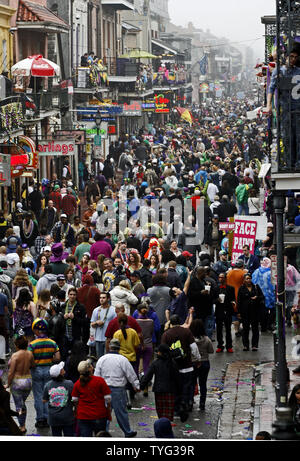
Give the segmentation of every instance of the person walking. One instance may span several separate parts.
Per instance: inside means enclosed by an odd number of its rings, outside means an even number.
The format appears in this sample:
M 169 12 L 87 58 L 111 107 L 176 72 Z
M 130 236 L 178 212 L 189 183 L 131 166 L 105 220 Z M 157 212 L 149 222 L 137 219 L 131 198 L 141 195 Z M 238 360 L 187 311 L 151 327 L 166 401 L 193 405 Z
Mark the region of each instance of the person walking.
M 106 339 L 105 334 L 109 323 L 116 315 L 114 307 L 110 305 L 110 294 L 107 292 L 101 292 L 100 297 L 100 306 L 99 306 L 93 310 L 90 324 L 92 328 L 96 328 L 95 329 L 96 354 L 99 359 L 105 352 L 105 345 Z
M 219 296 L 216 305 L 215 312 L 216 324 L 217 346 L 216 353 L 222 352 L 224 350 L 223 329 L 223 325 L 225 328 L 225 344 L 227 352 L 231 353 L 233 352 L 232 345 L 232 337 L 231 332 L 232 318 L 236 304 L 234 287 L 227 284 L 226 275 L 224 272 L 219 275 Z
M 58 346 L 53 340 L 48 337 L 48 325 L 47 320 L 36 318 L 32 325 L 32 329 L 36 337 L 28 346 L 28 350 L 31 352 L 34 362 L 34 366 L 31 370 L 32 382 L 32 388 L 34 400 L 34 405 L 36 413 L 36 421 L 35 426 L 38 428 L 45 428 L 49 427 L 47 420 L 48 418 L 48 408 L 42 399 L 44 387 L 50 378 L 49 371 L 54 362 L 60 362 L 60 354 Z
M 18 419 L 20 430 L 24 435 L 27 432 L 26 425 L 27 410 L 26 405 L 26 401 L 32 389 L 32 379 L 30 370 L 34 365 L 34 360 L 31 352 L 27 350 L 28 345 L 28 341 L 25 336 L 19 336 L 15 339 L 14 343 L 16 350 L 12 355 L 8 363 L 9 368 L 6 387 L 9 388 L 15 404 L 16 410 L 18 414 Z
M 65 379 L 65 375 L 64 362 L 61 362 L 52 366 L 49 371 L 50 377 L 51 379 L 46 384 L 44 388 L 43 399 L 43 403 L 48 404 L 48 420 L 52 433 L 53 437 L 60 437 L 63 435 L 66 437 L 73 437 L 74 433 L 74 418 L 72 397 L 71 396 L 74 385 L 70 380 Z
M 175 407 L 175 397 L 179 392 L 181 385 L 181 381 L 178 368 L 171 356 L 171 352 L 169 346 L 166 344 L 160 344 L 157 353 L 157 357 L 150 365 L 148 370 L 141 379 L 140 386 L 142 390 L 147 389 L 149 384 L 154 376 L 154 383 L 152 388 L 155 398 L 155 405 L 158 418 L 166 418 L 170 421 L 174 421 Z
M 197 362 L 197 357 L 195 358 L 193 382 L 193 388 L 192 386 L 193 395 L 191 395 L 191 402 L 194 394 L 195 386 L 199 383 L 200 398 L 199 403 L 199 410 L 205 410 L 205 406 L 207 393 L 207 381 L 210 368 L 209 354 L 213 354 L 214 350 L 212 342 L 208 337 L 205 332 L 204 324 L 201 319 L 196 319 L 191 322 L 190 330 L 194 337 L 201 357 L 199 367 L 199 362 Z
M 239 288 L 237 303 L 238 315 L 241 319 L 243 326 L 242 336 L 244 351 L 249 351 L 249 338 L 250 326 L 252 330 L 252 351 L 258 351 L 259 335 L 259 322 L 262 303 L 264 300 L 264 296 L 259 286 L 253 284 L 251 274 L 247 273 L 244 277 L 244 284 Z
M 94 376 L 94 368 L 88 360 L 79 362 L 78 369 L 80 377 L 75 383 L 72 392 L 72 400 L 75 405 L 75 413 L 81 437 L 91 437 L 101 431 L 105 431 L 107 427 L 107 422 L 111 417 L 110 413 L 111 407 L 111 391 L 103 378 L 98 376 Z
M 101 357 L 98 361 L 96 365 L 94 376 L 100 376 L 105 380 L 111 391 L 111 405 L 119 425 L 126 438 L 131 438 L 136 436 L 137 432 L 131 429 L 128 416 L 127 407 L 126 385 L 128 381 L 132 386 L 134 391 L 138 392 L 140 388 L 140 383 L 128 359 L 124 355 L 120 354 L 120 341 L 114 337 L 109 344 L 109 349 L 108 353 Z

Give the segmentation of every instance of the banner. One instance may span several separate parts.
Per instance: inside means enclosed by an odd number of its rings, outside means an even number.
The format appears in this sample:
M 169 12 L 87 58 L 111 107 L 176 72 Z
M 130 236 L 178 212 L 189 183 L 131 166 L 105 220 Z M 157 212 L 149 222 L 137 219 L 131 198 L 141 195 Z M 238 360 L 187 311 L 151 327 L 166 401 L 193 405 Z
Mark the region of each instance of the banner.
M 243 249 L 244 245 L 248 245 L 250 250 L 250 254 L 254 254 L 255 248 L 255 243 L 257 224 L 255 221 L 237 220 L 236 218 L 235 223 L 235 227 L 233 239 L 232 256 L 232 262 L 234 263 L 243 253 Z

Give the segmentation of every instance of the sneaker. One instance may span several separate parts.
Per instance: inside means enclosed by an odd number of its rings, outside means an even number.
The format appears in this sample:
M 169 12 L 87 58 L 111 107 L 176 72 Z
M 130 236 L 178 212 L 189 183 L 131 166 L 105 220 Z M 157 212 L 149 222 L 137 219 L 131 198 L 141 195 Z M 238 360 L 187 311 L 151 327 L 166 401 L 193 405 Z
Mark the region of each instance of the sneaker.
M 224 352 L 223 351 L 224 348 L 223 347 L 219 347 L 216 349 L 216 353 Z
M 258 348 L 256 347 L 252 347 L 252 351 L 258 351 Z
M 227 348 L 227 352 L 229 353 L 233 353 L 234 352 L 232 348 Z
M 243 351 L 249 351 L 249 347 L 245 347 L 244 346 Z
M 180 415 L 180 420 L 182 423 L 186 422 L 189 416 L 190 415 L 186 412 L 182 412 Z

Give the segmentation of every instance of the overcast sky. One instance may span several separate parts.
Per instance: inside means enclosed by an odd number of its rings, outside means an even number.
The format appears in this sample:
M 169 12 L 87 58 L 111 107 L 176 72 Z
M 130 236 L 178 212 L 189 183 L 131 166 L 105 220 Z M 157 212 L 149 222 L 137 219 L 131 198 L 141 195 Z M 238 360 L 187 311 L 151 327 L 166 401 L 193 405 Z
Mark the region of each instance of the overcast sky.
M 244 44 L 252 46 L 255 54 L 255 59 L 260 58 L 264 59 L 264 27 L 261 23 L 261 17 L 268 15 L 275 15 L 276 11 L 276 0 L 173 0 L 169 0 L 169 11 L 171 22 L 176 25 L 187 26 L 188 22 L 193 22 L 194 26 L 205 30 L 209 29 L 212 33 L 218 37 L 225 37 L 233 41 L 245 41 Z

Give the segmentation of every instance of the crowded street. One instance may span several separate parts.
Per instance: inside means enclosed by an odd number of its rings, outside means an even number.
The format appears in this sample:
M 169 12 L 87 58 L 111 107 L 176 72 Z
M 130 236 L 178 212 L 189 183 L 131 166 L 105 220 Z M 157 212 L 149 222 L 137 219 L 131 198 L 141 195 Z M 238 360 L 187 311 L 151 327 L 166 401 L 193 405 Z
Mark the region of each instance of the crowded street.
M 166 32 L 152 35 L 152 46 L 146 51 L 131 45 L 142 30 L 132 24 L 139 8 L 131 2 L 100 2 L 104 26 L 110 31 L 110 7 L 114 10 L 116 24 L 126 30 L 111 48 L 117 58 L 102 54 L 99 38 L 110 48 L 110 33 L 102 37 L 96 2 L 89 2 L 89 13 L 82 9 L 85 2 L 74 1 L 71 26 L 62 7 L 49 1 L 32 2 L 1 2 L 11 13 L 9 26 L 13 44 L 9 72 L 3 67 L 2 76 L 6 93 L 1 100 L 0 225 L 0 437 L 8 438 L 50 440 L 104 438 L 111 439 L 245 440 L 300 440 L 300 191 L 297 187 L 300 177 L 297 77 L 300 73 L 300 40 L 289 43 L 284 6 L 277 16 L 258 16 L 256 21 L 266 27 L 264 57 L 257 61 L 247 45 L 243 51 L 236 45 L 219 41 L 220 51 L 213 51 L 219 39 L 190 25 L 185 34 L 166 22 L 168 0 L 162 2 L 160 13 Z M 86 23 L 88 49 L 73 31 L 74 21 Z M 42 54 L 28 34 L 36 20 L 36 35 L 45 37 Z M 145 1 L 142 17 L 156 18 L 158 6 Z M 76 53 L 63 60 L 61 52 L 76 42 Z M 282 44 L 277 47 L 275 30 L 281 34 Z

